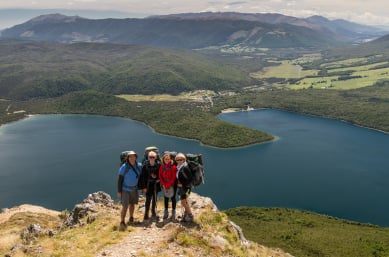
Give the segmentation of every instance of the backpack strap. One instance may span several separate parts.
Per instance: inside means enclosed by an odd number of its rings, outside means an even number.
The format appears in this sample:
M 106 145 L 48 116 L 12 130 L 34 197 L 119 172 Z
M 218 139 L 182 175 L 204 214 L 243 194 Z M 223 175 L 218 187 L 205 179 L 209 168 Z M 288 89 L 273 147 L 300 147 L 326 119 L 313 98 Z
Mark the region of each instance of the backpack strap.
M 138 170 L 134 168 L 136 167 L 133 167 L 129 162 L 127 167 L 126 165 L 125 173 L 124 171 L 123 177 L 127 174 L 131 167 L 132 169 L 136 175 L 137 180 L 139 177 L 139 173 L 135 170 Z M 140 169 L 138 164 L 136 165 L 139 171 L 139 169 Z

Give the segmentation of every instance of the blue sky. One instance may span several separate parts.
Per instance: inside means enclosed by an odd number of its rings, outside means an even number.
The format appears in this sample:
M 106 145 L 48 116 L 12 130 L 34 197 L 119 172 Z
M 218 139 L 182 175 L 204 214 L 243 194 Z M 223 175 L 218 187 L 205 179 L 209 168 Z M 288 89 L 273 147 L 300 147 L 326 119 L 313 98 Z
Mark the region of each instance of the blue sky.
M 321 15 L 331 19 L 339 18 L 364 24 L 375 25 L 389 25 L 389 0 L 299 0 L 235 0 L 166 0 L 162 1 L 148 0 L 0 0 L 0 9 L 14 8 L 53 9 L 77 9 L 119 11 L 133 14 L 137 13 L 146 15 L 161 14 L 183 13 L 192 12 L 216 11 L 224 12 L 231 11 L 253 13 L 278 13 L 298 17 L 308 17 L 314 15 Z

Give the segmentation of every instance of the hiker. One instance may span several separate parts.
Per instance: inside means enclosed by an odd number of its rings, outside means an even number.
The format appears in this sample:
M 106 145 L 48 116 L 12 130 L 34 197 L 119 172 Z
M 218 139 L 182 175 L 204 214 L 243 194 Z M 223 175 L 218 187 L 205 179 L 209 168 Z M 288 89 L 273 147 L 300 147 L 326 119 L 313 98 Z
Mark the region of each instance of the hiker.
M 169 199 L 171 199 L 172 205 L 172 210 L 171 219 L 175 221 L 176 209 L 176 190 L 177 192 L 176 175 L 177 169 L 173 162 L 171 158 L 171 154 L 169 152 L 165 152 L 162 157 L 162 161 L 161 165 L 159 169 L 159 177 L 162 189 L 164 193 L 164 208 L 165 206 L 164 212 L 163 219 L 168 219 L 168 207 Z
M 128 223 L 134 223 L 134 216 L 135 204 L 138 204 L 138 200 L 139 196 L 138 191 L 138 181 L 140 177 L 142 170 L 142 164 L 137 162 L 137 154 L 133 151 L 129 151 L 127 157 L 126 162 L 121 166 L 119 170 L 118 185 L 118 198 L 121 199 L 122 206 L 120 227 L 125 229 L 125 220 L 127 209 L 129 209 L 129 213 L 130 217 Z
M 177 163 L 177 178 L 178 194 L 180 198 L 181 204 L 184 208 L 184 214 L 181 221 L 185 222 L 189 222 L 193 221 L 194 217 L 192 213 L 191 208 L 188 201 L 188 198 L 191 192 L 192 173 L 186 161 L 186 156 L 182 153 L 178 153 L 175 158 L 175 160 Z
M 140 178 L 140 187 L 146 195 L 145 210 L 144 216 L 144 220 L 148 220 L 149 218 L 150 203 L 152 202 L 151 210 L 152 218 L 157 219 L 156 208 L 157 194 L 161 189 L 159 181 L 159 171 L 160 165 L 157 161 L 157 153 L 151 150 L 148 154 L 148 160 L 143 164 L 141 177 Z

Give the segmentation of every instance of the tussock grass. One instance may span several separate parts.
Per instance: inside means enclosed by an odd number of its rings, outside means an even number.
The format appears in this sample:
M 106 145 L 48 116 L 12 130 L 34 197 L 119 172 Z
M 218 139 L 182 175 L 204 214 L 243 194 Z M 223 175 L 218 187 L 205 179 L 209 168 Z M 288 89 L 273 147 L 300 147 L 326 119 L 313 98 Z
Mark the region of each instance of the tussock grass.
M 40 213 L 24 212 L 13 214 L 6 222 L 0 224 L 0 256 L 4 256 L 6 254 L 10 252 L 13 247 L 17 248 L 18 245 L 22 244 L 23 241 L 21 237 L 23 230 L 27 228 L 31 224 L 40 224 L 42 228 L 47 229 L 55 229 L 62 223 L 60 218 L 57 216 L 48 215 Z M 11 256 L 22 256 L 24 255 L 22 251 L 18 250 Z
M 116 210 L 105 210 L 99 212 L 94 222 L 77 228 L 66 228 L 58 230 L 63 221 L 59 216 L 64 216 L 64 212 L 58 216 L 44 215 L 46 214 L 23 212 L 14 214 L 9 220 L 1 224 L 0 231 L 0 257 L 10 253 L 12 257 L 23 256 L 80 256 L 92 256 L 105 246 L 109 244 L 113 244 L 119 242 L 125 234 L 118 231 L 118 223 L 119 212 Z M 46 233 L 42 234 L 28 242 L 23 242 L 21 235 L 24 229 L 31 224 L 39 224 L 43 231 L 51 230 L 56 231 L 55 235 L 51 237 Z

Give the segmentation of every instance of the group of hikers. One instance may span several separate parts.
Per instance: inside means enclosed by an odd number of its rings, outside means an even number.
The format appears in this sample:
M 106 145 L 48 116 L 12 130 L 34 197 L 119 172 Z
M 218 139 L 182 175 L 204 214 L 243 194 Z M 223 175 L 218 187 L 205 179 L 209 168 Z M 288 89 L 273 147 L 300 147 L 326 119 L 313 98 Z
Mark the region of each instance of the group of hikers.
M 160 160 L 158 160 L 159 156 L 159 152 L 151 150 L 146 153 L 146 161 L 138 162 L 138 154 L 134 151 L 128 151 L 123 164 L 119 167 L 118 186 L 117 184 L 118 196 L 122 204 L 120 228 L 126 227 L 125 218 L 128 209 L 130 218 L 129 216 L 128 224 L 134 223 L 134 215 L 135 205 L 138 204 L 139 194 L 138 190 L 141 190 L 146 196 L 144 217 L 144 221 L 149 220 L 150 205 L 151 203 L 151 218 L 158 219 L 156 209 L 158 192 L 163 191 L 164 199 L 164 208 L 163 219 L 166 220 L 169 216 L 168 205 L 171 200 L 171 214 L 170 219 L 174 221 L 176 218 L 176 195 L 178 194 L 179 198 L 184 209 L 184 213 L 181 220 L 183 222 L 190 222 L 194 219 L 188 200 L 191 190 L 192 173 L 188 165 L 186 155 L 182 153 L 178 153 L 173 156 L 171 152 L 164 152 Z

